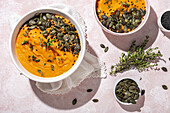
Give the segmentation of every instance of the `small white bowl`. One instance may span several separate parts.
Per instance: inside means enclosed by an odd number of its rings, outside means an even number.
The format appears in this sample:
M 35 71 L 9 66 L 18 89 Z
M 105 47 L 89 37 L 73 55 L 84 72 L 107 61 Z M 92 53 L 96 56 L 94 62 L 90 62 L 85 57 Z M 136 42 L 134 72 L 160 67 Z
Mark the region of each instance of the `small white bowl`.
M 93 11 L 96 19 L 98 23 L 104 31 L 112 35 L 121 36 L 129 35 L 134 33 L 138 31 L 144 26 L 148 19 L 150 14 L 150 5 L 149 0 L 145 0 L 146 12 L 145 16 L 144 17 L 144 18 L 141 23 L 137 28 L 130 32 L 126 33 L 120 33 L 114 32 L 108 29 L 100 22 L 98 17 L 96 13 L 96 4 L 97 0 L 94 0 Z
M 136 103 L 139 98 L 140 98 L 141 94 L 140 95 L 141 89 L 139 84 L 134 78 L 128 77 L 124 77 L 122 78 L 121 78 L 118 80 L 116 82 L 113 89 L 113 93 L 115 98 L 120 104 L 125 105 L 132 105 L 132 103 L 128 103 L 120 101 L 117 97 L 115 93 L 115 91 L 117 84 L 121 81 L 125 79 L 130 79 L 136 82 L 140 90 L 139 95 L 139 97 L 136 101 L 135 99 Z
M 33 10 L 29 12 L 23 16 L 21 18 L 17 23 L 16 25 L 12 31 L 10 37 L 9 50 L 10 48 L 10 55 L 12 59 L 13 62 L 19 71 L 24 75 L 30 79 L 39 82 L 44 83 L 48 83 L 57 82 L 62 80 L 68 77 L 78 68 L 82 61 L 83 60 L 86 49 L 86 43 L 84 33 L 81 27 L 75 19 L 69 14 L 69 10 L 65 7 L 61 5 L 61 8 L 56 8 L 48 7 L 40 8 Z M 15 44 L 18 32 L 19 32 L 21 26 L 32 17 L 37 13 L 44 13 L 47 12 L 55 14 L 58 14 L 66 18 L 72 22 L 72 24 L 74 24 L 78 32 L 80 39 L 81 46 L 81 50 L 78 58 L 76 62 L 72 68 L 66 72 L 59 76 L 55 77 L 47 78 L 39 77 L 27 71 L 22 65 L 19 61 L 16 54 Z
M 170 12 L 170 8 L 169 10 L 164 10 L 160 15 L 158 18 L 157 22 L 160 29 L 161 30 L 164 32 L 169 33 L 170 33 L 170 30 L 165 29 L 162 24 L 161 21 L 163 14 L 167 12 Z

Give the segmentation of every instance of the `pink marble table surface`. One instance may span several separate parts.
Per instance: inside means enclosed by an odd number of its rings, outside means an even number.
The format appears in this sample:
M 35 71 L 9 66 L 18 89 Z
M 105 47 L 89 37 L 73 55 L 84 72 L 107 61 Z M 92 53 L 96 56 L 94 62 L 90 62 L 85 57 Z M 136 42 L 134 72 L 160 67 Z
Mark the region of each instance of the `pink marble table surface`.
M 129 36 L 123 37 L 110 36 L 102 30 L 96 21 L 93 12 L 93 0 L 0 0 L 0 113 L 69 113 L 122 113 L 131 112 L 154 113 L 170 113 L 170 61 L 169 62 L 170 54 L 170 34 L 166 34 L 161 32 L 157 25 L 157 18 L 163 10 L 170 9 L 170 0 L 149 0 L 151 5 L 151 9 L 150 16 L 147 23 L 141 30 L 134 34 Z M 86 23 L 87 27 L 87 40 L 89 44 L 91 52 L 97 55 L 99 59 L 106 63 L 107 71 L 109 73 L 111 65 L 118 62 L 120 54 L 128 49 L 132 40 L 137 40 L 137 43 L 141 43 L 144 39 L 146 35 L 150 35 L 150 41 L 147 47 L 154 47 L 158 46 L 164 56 L 162 57 L 166 62 L 160 60 L 158 67 L 160 68 L 164 66 L 168 68 L 168 72 L 158 71 L 153 70 L 145 72 L 140 73 L 134 70 L 120 74 L 119 73 L 117 77 L 108 75 L 107 79 L 96 79 L 98 78 L 87 79 L 84 81 L 77 87 L 71 90 L 68 94 L 56 96 L 46 94 L 37 89 L 34 82 L 25 77 L 21 75 L 12 62 L 9 52 L 9 36 L 11 32 L 9 24 L 9 19 L 14 19 L 11 17 L 15 14 L 22 15 L 33 9 L 55 3 L 64 3 L 73 6 L 81 15 L 84 19 Z M 136 105 L 128 106 L 124 106 L 119 104 L 115 99 L 112 92 L 115 81 L 124 76 L 129 76 L 133 77 L 138 80 L 140 85 L 145 91 L 145 95 L 141 97 L 139 101 Z M 100 42 L 108 46 L 109 46 L 109 51 L 105 54 L 100 47 Z M 72 106 L 72 100 L 77 97 L 77 104 Z M 169 88 L 168 90 L 163 90 L 162 85 L 166 84 Z M 88 93 L 85 91 L 89 88 L 93 88 L 92 92 Z M 99 102 L 95 103 L 91 99 L 99 99 Z M 141 76 L 143 79 L 139 81 Z

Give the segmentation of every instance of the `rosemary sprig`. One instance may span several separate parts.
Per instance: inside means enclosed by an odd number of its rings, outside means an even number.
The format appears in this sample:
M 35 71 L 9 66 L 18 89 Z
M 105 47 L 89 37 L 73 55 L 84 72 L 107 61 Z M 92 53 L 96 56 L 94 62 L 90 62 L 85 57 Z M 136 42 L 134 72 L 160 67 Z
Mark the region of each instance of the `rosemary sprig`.
M 114 65 L 111 66 L 111 70 L 110 75 L 125 71 L 131 69 L 136 69 L 140 72 L 141 72 L 149 68 L 149 67 L 153 67 L 159 65 L 156 62 L 156 60 L 160 58 L 161 56 L 162 58 L 162 55 L 160 51 L 159 52 L 159 49 L 157 53 L 153 52 L 153 51 L 158 49 L 158 47 L 154 48 L 150 48 L 145 51 L 144 52 L 144 48 L 147 44 L 149 40 L 148 41 L 149 37 L 150 36 L 146 36 L 146 38 L 142 44 L 137 46 L 136 46 L 135 42 L 137 41 L 133 41 L 132 44 L 129 49 L 126 56 L 125 53 L 122 53 L 118 64 Z

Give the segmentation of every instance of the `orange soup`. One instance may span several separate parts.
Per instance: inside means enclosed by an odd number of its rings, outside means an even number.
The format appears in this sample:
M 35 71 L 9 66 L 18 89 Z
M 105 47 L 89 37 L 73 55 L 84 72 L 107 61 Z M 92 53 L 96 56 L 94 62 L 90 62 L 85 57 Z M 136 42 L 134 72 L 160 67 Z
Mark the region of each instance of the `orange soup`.
M 96 12 L 99 19 L 102 24 L 108 29 L 114 32 L 122 33 L 126 33 L 131 31 L 138 27 L 143 19 L 146 12 L 145 7 L 145 1 L 143 0 L 97 0 L 96 9 L 97 12 Z
M 61 16 L 56 14 L 46 13 L 39 13 L 41 14 L 37 14 L 32 18 L 28 21 L 21 27 L 17 37 L 15 46 L 17 55 L 18 58 L 23 67 L 31 73 L 40 77 L 46 77 L 46 78 L 59 76 L 60 75 L 68 71 L 75 63 L 78 58 L 81 48 L 79 36 L 77 31 L 74 25 L 67 19 Z

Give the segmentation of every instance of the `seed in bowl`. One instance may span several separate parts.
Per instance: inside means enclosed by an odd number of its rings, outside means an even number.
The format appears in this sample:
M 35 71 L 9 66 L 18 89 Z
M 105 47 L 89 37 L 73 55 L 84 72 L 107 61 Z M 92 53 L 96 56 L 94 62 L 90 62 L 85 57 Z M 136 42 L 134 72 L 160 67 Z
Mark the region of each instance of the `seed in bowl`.
M 67 19 L 60 15 L 48 13 L 37 13 L 36 15 L 29 20 L 21 27 L 17 37 L 15 45 L 16 49 L 17 56 L 19 60 L 23 67 L 33 74 L 42 77 L 55 77 L 60 75 L 66 72 L 74 65 L 78 58 L 81 48 L 80 40 L 79 37 L 78 32 L 73 24 Z
M 121 101 L 122 102 L 136 104 L 136 101 L 139 97 L 140 90 L 137 84 L 134 80 L 130 79 L 124 79 L 122 80 L 116 85 L 115 92 L 117 99 Z
M 114 32 L 121 33 L 126 33 L 132 31 L 138 27 L 144 18 L 144 16 L 146 13 L 145 4 L 145 0 L 97 0 L 96 8 L 96 12 L 100 22 L 108 29 Z

